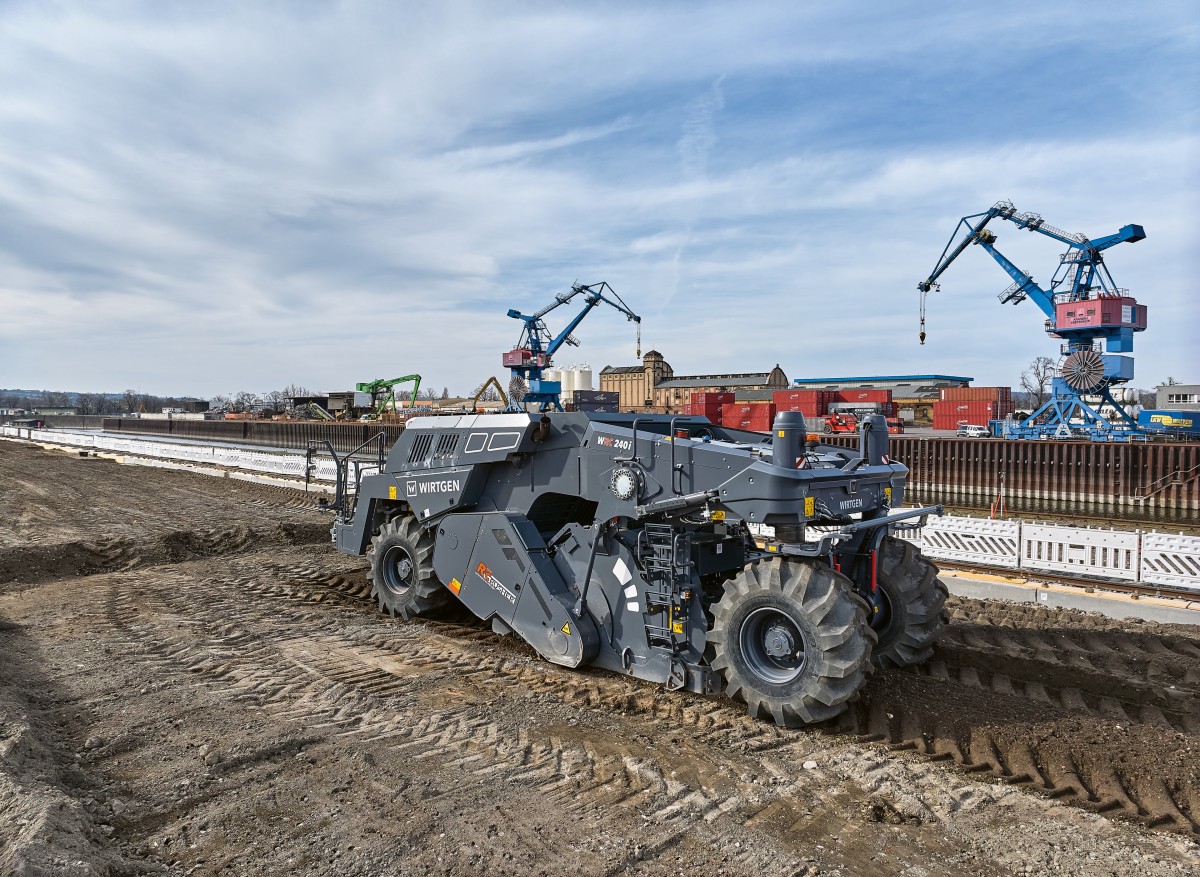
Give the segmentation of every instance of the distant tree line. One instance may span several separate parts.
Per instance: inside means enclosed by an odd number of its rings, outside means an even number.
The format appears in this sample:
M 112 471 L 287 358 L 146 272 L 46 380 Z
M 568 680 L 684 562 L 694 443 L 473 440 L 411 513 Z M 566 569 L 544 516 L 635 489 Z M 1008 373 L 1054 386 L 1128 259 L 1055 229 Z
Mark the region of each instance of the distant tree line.
M 24 409 L 45 408 L 75 408 L 78 413 L 88 415 L 115 415 L 146 412 L 158 412 L 163 408 L 182 407 L 185 399 L 181 397 L 164 397 L 129 389 L 120 394 L 80 393 L 57 391 L 39 391 L 32 393 L 19 393 L 0 391 L 0 408 Z

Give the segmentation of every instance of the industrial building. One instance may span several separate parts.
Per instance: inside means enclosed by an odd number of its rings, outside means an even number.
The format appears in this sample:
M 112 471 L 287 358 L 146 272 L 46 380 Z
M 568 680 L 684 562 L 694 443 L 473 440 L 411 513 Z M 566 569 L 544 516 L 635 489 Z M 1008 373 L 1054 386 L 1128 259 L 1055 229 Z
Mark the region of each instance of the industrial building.
M 1172 385 L 1161 385 L 1156 388 L 1157 392 L 1156 409 L 1161 410 L 1188 411 L 1200 411 L 1200 384 L 1174 384 Z
M 824 378 L 799 378 L 791 382 L 799 389 L 838 391 L 869 390 L 890 390 L 900 418 L 906 422 L 927 424 L 933 422 L 933 405 L 940 400 L 942 388 L 957 388 L 969 386 L 973 378 L 962 376 L 936 375 L 891 375 L 887 376 L 836 377 Z
M 620 393 L 620 410 L 633 412 L 654 411 L 667 413 L 678 412 L 690 404 L 694 393 L 735 392 L 740 399 L 743 393 L 766 392 L 768 397 L 772 391 L 789 387 L 788 378 L 778 364 L 769 372 L 698 375 L 675 375 L 672 368 L 658 351 L 651 350 L 646 353 L 640 366 L 606 366 L 600 373 L 600 390 Z

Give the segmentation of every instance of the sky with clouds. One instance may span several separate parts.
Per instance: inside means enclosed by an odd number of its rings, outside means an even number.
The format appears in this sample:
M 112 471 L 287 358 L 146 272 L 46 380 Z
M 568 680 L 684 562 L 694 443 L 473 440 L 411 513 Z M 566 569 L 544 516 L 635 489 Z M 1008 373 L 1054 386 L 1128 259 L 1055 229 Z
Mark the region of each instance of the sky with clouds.
M 1009 278 L 977 247 L 963 254 L 928 303 L 928 343 L 918 345 L 918 282 L 929 273 L 958 219 L 1006 198 L 1061 228 L 1097 237 L 1138 222 L 1148 238 L 1107 251 L 1113 277 L 1149 307 L 1149 329 L 1136 338 L 1137 385 L 1200 380 L 1200 236 L 1200 7 L 1195 2 L 1007 4 L 744 3 L 244 2 L 65 3 L 0 1 L 0 387 L 208 395 L 297 384 L 333 391 L 367 379 L 419 372 L 434 386 L 465 392 L 495 373 L 521 328 L 506 309 L 536 310 L 575 282 L 608 281 L 643 319 L 643 349 L 659 349 L 679 373 L 758 371 L 780 364 L 790 377 L 912 373 L 965 374 L 984 384 L 1012 384 L 1032 357 L 1058 352 L 1032 302 L 1002 307 L 995 298 Z M 590 314 L 561 365 L 633 363 L 635 331 L 615 310 Z M 1058 263 L 1058 243 L 998 222 L 998 248 L 1044 284 Z

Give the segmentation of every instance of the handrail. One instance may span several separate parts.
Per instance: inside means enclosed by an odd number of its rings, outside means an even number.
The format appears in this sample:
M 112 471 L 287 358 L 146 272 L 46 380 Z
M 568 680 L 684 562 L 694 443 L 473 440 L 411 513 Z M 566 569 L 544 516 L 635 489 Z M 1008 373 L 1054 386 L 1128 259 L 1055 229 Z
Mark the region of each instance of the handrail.
M 1183 485 L 1200 476 L 1200 465 L 1196 465 L 1185 472 L 1178 468 L 1148 484 L 1135 488 L 1133 499 L 1138 500 L 1147 499 L 1167 488 L 1176 484 Z

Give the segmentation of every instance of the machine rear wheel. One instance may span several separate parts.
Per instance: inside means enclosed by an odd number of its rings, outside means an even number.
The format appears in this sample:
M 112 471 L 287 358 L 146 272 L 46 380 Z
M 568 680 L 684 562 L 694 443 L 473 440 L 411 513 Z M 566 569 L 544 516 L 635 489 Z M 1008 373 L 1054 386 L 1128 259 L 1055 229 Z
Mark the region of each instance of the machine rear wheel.
M 937 568 L 923 557 L 919 549 L 910 543 L 893 537 L 885 537 L 879 549 L 877 572 L 879 597 L 870 622 L 879 639 L 872 658 L 880 666 L 910 666 L 922 663 L 931 656 L 934 644 L 948 622 L 943 608 L 948 595 L 946 587 L 937 577 Z
M 373 596 L 378 599 L 380 611 L 407 619 L 420 615 L 445 604 L 448 600 L 448 593 L 436 577 L 432 566 L 433 538 L 429 532 L 421 528 L 412 517 L 402 517 L 385 524 L 372 541 L 373 551 L 370 575 Z
M 708 662 L 724 676 L 728 696 L 745 701 L 750 714 L 790 728 L 827 719 L 839 714 L 860 689 L 871 669 L 870 655 L 876 637 L 867 624 L 862 601 L 854 597 L 851 582 L 822 563 L 781 560 L 751 565 L 725 587 L 724 597 L 713 608 L 713 625 L 708 637 Z

